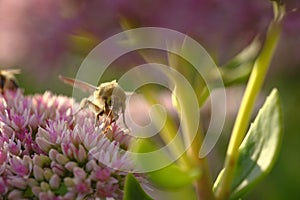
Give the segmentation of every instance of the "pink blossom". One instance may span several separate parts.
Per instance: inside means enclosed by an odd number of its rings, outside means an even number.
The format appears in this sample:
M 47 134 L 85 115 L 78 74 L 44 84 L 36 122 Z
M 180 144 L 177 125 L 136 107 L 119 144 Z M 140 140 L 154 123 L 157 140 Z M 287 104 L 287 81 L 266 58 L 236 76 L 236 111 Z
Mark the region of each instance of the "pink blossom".
M 112 197 L 116 199 L 121 199 L 123 194 L 122 190 L 127 172 L 125 171 L 133 171 L 134 167 L 126 152 L 132 138 L 121 128 L 113 123 L 110 128 L 105 124 L 96 124 L 94 116 L 92 112 L 88 110 L 84 110 L 74 117 L 72 114 L 72 108 L 78 106 L 72 99 L 66 97 L 54 95 L 47 91 L 42 95 L 24 96 L 19 89 L 15 92 L 6 91 L 4 95 L 0 95 L 0 116 L 0 194 L 6 198 L 22 198 L 25 191 L 29 190 L 32 198 L 47 199 L 72 199 L 77 198 L 81 199 L 87 197 L 96 198 Z
M 28 156 L 24 156 L 22 160 L 21 158 L 16 156 L 12 156 L 9 162 L 11 168 L 10 169 L 13 173 L 20 177 L 27 176 L 30 174 L 32 166 L 31 160 Z
M 5 161 L 6 163 L 7 157 L 7 152 L 3 150 L 0 150 L 0 165 L 4 165 Z
M 3 196 L 7 193 L 8 189 L 7 184 L 3 177 L 0 177 L 0 195 Z
M 102 168 L 98 169 L 95 173 L 95 178 L 100 180 L 101 181 L 105 181 L 110 177 L 111 171 L 109 169 L 105 168 L 101 169 Z

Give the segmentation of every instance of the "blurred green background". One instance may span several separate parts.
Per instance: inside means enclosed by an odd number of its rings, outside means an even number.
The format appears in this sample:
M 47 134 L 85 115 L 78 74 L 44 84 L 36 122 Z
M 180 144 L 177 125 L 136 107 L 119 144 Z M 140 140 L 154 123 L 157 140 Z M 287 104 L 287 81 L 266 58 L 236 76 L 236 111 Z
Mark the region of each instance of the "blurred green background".
M 22 70 L 22 74 L 17 77 L 21 86 L 27 94 L 40 93 L 50 89 L 53 93 L 71 95 L 72 88 L 61 83 L 58 78 L 59 74 L 75 78 L 78 68 L 85 57 L 95 46 L 108 37 L 121 31 L 126 27 L 156 26 L 170 28 L 186 33 L 202 44 L 220 66 L 227 62 L 250 42 L 257 35 L 264 36 L 268 24 L 272 17 L 272 6 L 268 0 L 257 0 L 247 1 L 241 0 L 223 1 L 219 0 L 153 1 L 148 0 L 142 1 L 135 0 L 131 1 L 115 1 L 93 0 L 88 1 L 72 0 L 43 0 L 45 1 L 31 0 L 25 2 L 14 0 L 1 0 L 0 5 L 0 69 L 13 68 L 18 68 Z M 300 14 L 299 10 L 300 4 L 298 0 L 286 0 L 287 10 L 287 15 L 284 23 L 282 36 L 262 92 L 263 99 L 274 86 L 279 89 L 283 107 L 284 135 L 282 146 L 278 161 L 270 174 L 253 190 L 249 193 L 245 199 L 300 199 L 299 187 L 300 183 L 300 173 L 296 173 L 300 166 L 299 152 L 300 148 L 300 107 L 297 103 L 300 98 L 300 50 Z M 115 66 L 108 75 L 107 79 L 117 78 L 130 67 L 140 62 L 135 56 L 127 55 L 115 62 Z M 211 160 L 220 159 L 211 163 L 214 176 L 221 169 L 229 134 L 226 130 L 218 143 L 217 156 L 212 156 Z M 235 115 L 230 115 L 231 119 L 228 119 L 230 128 Z

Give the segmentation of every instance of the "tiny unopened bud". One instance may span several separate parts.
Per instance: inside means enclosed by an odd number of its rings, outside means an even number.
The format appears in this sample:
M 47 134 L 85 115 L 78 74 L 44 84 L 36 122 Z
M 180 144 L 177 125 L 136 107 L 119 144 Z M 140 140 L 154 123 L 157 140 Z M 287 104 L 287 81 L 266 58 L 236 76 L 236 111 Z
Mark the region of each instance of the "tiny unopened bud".
M 48 191 L 50 189 L 50 185 L 48 183 L 44 182 L 43 182 L 40 184 L 42 191 Z
M 74 167 L 77 167 L 79 165 L 75 162 L 72 161 L 68 162 L 65 166 L 65 167 L 68 171 L 73 172 Z
M 43 165 L 49 165 L 51 163 L 51 159 L 47 156 L 43 155 L 40 155 L 40 159 L 42 160 Z
M 20 189 L 26 189 L 27 185 L 27 183 L 22 179 L 24 178 L 19 177 L 17 178 L 16 176 L 15 178 L 7 180 L 7 182 L 11 185 L 12 185 L 17 188 Z
M 63 176 L 65 172 L 65 170 L 63 166 L 57 163 L 53 162 L 51 164 L 52 170 L 54 173 L 60 176 Z
M 49 156 L 52 161 L 56 161 L 56 156 L 60 153 L 56 150 L 54 149 L 51 149 L 49 153 Z
M 76 198 L 76 196 L 74 192 L 68 192 L 64 195 L 64 199 L 67 200 L 72 200 Z
M 36 165 L 33 167 L 33 174 L 36 180 L 38 181 L 42 181 L 44 178 L 43 173 L 43 169 L 40 167 Z
M 88 163 L 87 163 L 85 168 L 87 172 L 89 172 L 96 168 L 97 164 L 95 161 L 96 160 L 89 160 Z
M 38 137 L 37 139 L 36 137 L 36 142 L 41 149 L 46 152 L 47 152 L 51 149 L 52 145 L 53 144 L 49 142 L 44 138 Z
M 8 198 L 9 199 L 21 199 L 22 197 L 23 192 L 19 190 L 13 190 L 9 193 Z
M 73 171 L 75 178 L 82 180 L 84 180 L 86 178 L 86 174 L 84 170 L 83 169 L 79 167 L 75 167 Z
M 56 174 L 54 174 L 49 181 L 50 187 L 53 189 L 57 189 L 59 186 L 61 181 L 60 177 Z
M 80 163 L 84 161 L 87 157 L 87 155 L 86 151 L 82 145 L 79 145 L 79 149 L 78 150 L 74 155 L 75 159 L 79 161 L 77 162 L 81 162 Z
M 57 154 L 56 156 L 56 160 L 59 164 L 64 165 L 70 160 L 65 156 L 61 154 Z
M 53 173 L 51 169 L 47 168 L 45 169 L 44 170 L 44 176 L 47 181 L 51 180 L 50 179 L 53 175 Z
M 27 182 L 30 187 L 37 186 L 39 185 L 37 181 L 35 179 L 31 178 L 30 177 L 27 181 Z
M 72 178 L 66 177 L 68 178 L 64 178 L 64 182 L 67 187 L 73 187 L 75 184 Z
M 42 167 L 43 163 L 41 157 L 39 155 L 35 155 L 33 158 L 33 164 L 38 166 L 41 167 Z
M 41 191 L 42 191 L 41 187 L 37 186 L 33 186 L 31 190 L 32 190 L 33 194 L 36 196 L 38 196 Z

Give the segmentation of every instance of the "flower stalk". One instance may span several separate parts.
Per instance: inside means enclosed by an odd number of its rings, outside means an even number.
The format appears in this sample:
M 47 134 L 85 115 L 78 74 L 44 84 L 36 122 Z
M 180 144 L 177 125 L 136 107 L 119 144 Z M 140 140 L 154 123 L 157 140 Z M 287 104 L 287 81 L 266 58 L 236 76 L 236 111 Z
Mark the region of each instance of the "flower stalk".
M 214 200 L 214 195 L 212 189 L 212 183 L 211 174 L 209 168 L 208 163 L 206 158 L 199 158 L 199 151 L 200 151 L 204 136 L 202 129 L 201 124 L 196 124 L 194 120 L 198 117 L 200 122 L 200 117 L 198 109 L 202 105 L 201 100 L 197 106 L 193 107 L 194 103 L 193 100 L 198 99 L 194 96 L 187 92 L 187 88 L 183 81 L 180 78 L 173 70 L 167 73 L 170 77 L 173 82 L 174 87 L 172 95 L 172 101 L 173 105 L 176 109 L 181 119 L 181 126 L 185 145 L 190 145 L 187 150 L 187 152 L 182 156 L 186 156 L 185 165 L 189 170 L 196 169 L 200 171 L 201 175 L 194 181 L 194 185 L 197 195 L 199 199 Z M 179 69 L 182 64 L 178 58 L 178 57 L 168 54 L 168 59 L 169 65 Z M 201 79 L 202 84 L 198 84 L 199 90 L 205 90 L 205 86 Z M 200 79 L 196 79 L 199 81 Z
M 201 147 L 201 146 L 203 139 L 203 135 L 201 127 L 199 127 L 199 131 L 198 131 L 196 136 L 192 143 L 190 148 L 187 153 L 188 158 L 189 158 L 194 161 L 193 162 L 194 167 L 196 167 L 200 169 L 201 173 L 200 177 L 194 182 L 195 188 L 199 199 L 214 200 L 214 195 L 212 191 L 212 180 L 210 175 L 211 175 L 207 160 L 206 158 L 199 158 L 198 153 Z
M 251 115 L 256 98 L 261 89 L 264 80 L 270 64 L 278 43 L 280 36 L 282 19 L 284 15 L 284 6 L 276 2 L 273 2 L 274 10 L 274 19 L 269 26 L 264 45 L 259 55 L 256 60 L 247 85 L 242 101 L 234 126 L 227 151 L 227 155 L 226 155 L 223 174 L 219 185 L 216 191 L 216 199 L 219 200 L 228 199 L 230 193 L 230 189 L 232 181 L 234 177 L 235 169 L 239 155 L 239 147 L 246 133 L 247 129 L 249 125 Z

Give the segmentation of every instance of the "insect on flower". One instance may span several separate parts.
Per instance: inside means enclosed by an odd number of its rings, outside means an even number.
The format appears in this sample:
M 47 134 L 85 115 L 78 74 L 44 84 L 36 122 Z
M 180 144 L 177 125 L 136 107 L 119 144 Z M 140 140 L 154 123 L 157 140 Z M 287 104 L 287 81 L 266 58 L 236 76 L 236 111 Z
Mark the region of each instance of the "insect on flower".
M 60 76 L 59 77 L 64 83 L 69 84 L 80 89 L 85 92 L 86 91 L 92 94 L 87 98 L 82 99 L 79 110 L 74 114 L 76 114 L 84 108 L 88 106 L 96 115 L 97 121 L 101 117 L 105 117 L 110 119 L 110 124 L 116 121 L 119 117 L 119 113 L 121 112 L 123 116 L 123 122 L 126 128 L 128 129 L 125 119 L 125 107 L 126 95 L 125 91 L 121 88 L 115 80 L 108 82 L 102 83 L 97 87 L 89 84 L 85 82 L 66 77 Z
M 2 93 L 2 94 L 7 90 L 16 90 L 18 87 L 17 81 L 15 77 L 15 75 L 20 73 L 20 70 L 18 69 L 9 69 L 5 70 L 0 70 L 0 93 Z

